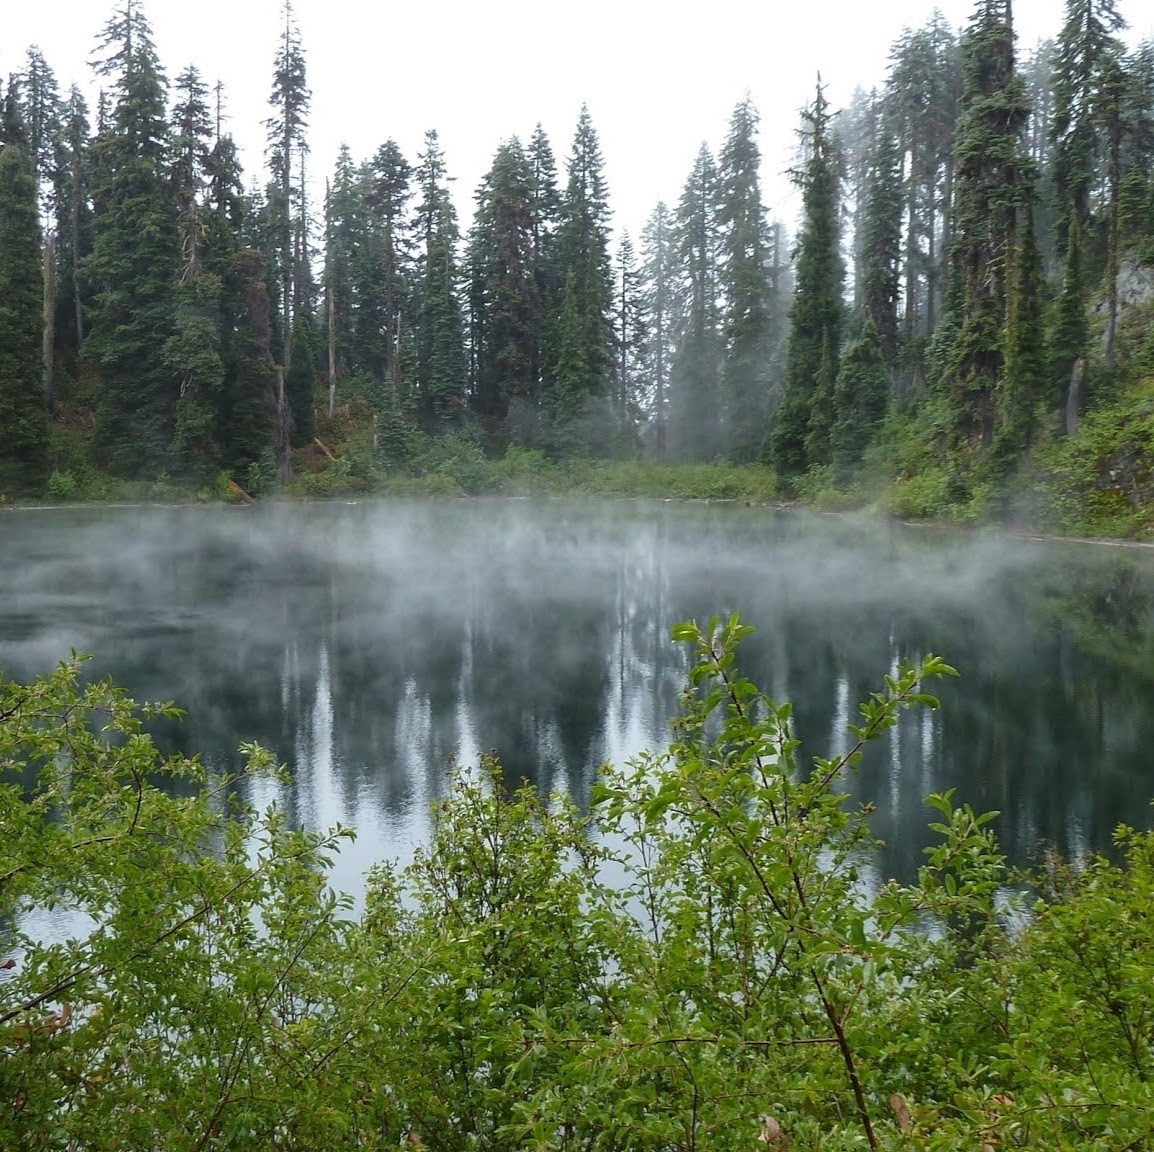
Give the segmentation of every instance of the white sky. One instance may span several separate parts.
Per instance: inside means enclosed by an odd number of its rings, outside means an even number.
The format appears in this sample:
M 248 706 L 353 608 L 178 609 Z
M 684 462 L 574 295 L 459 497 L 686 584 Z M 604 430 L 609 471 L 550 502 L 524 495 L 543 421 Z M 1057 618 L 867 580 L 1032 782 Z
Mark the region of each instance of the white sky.
M 314 174 L 323 179 L 344 140 L 360 161 L 392 135 L 414 161 L 426 127 L 439 131 L 464 226 L 471 220 L 472 194 L 502 137 L 528 136 L 539 119 L 551 138 L 562 173 L 581 103 L 587 102 L 601 140 L 615 224 L 636 233 L 659 198 L 674 203 L 702 140 L 719 149 L 734 105 L 749 91 L 761 113 L 766 202 L 772 213 L 791 223 L 797 204 L 782 172 L 790 164 L 798 110 L 811 96 L 819 70 L 835 109 L 847 101 L 855 88 L 882 82 L 889 47 L 904 27 L 924 24 L 935 5 L 917 0 L 698 0 L 583 0 L 563 5 L 554 0 L 426 0 L 415 3 L 332 0 L 295 0 L 313 94 L 310 136 Z M 232 130 L 243 150 L 247 182 L 263 163 L 263 130 L 282 0 L 145 0 L 160 55 L 170 79 L 194 62 L 210 85 L 220 78 L 228 88 Z M 0 73 L 20 68 L 27 45 L 38 44 L 66 90 L 74 80 L 93 92 L 89 56 L 112 5 L 104 0 L 14 0 L 5 7 Z M 1063 0 L 1018 0 L 1015 11 L 1020 53 L 1058 31 L 1064 8 Z M 1146 0 L 1122 0 L 1121 9 L 1133 25 L 1127 39 L 1154 37 L 1154 5 Z M 938 6 L 956 28 L 970 16 L 973 0 L 940 0 Z

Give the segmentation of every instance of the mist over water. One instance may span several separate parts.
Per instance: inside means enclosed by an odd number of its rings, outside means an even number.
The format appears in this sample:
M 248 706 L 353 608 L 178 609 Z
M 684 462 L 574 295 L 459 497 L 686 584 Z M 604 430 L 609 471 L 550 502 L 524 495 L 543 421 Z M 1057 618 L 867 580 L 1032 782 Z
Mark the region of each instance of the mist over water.
M 858 703 L 900 661 L 935 651 L 960 669 L 961 680 L 941 686 L 942 712 L 910 714 L 868 757 L 850 791 L 875 804 L 880 872 L 910 879 L 927 841 L 925 794 L 955 786 L 960 800 L 1002 811 L 997 830 L 1010 857 L 1024 864 L 1043 842 L 1074 856 L 1106 849 L 1118 821 L 1149 826 L 1154 770 L 1154 554 L 1019 540 L 722 505 L 476 501 L 176 509 L 93 509 L 6 514 L 0 520 L 0 668 L 13 679 L 45 672 L 74 648 L 94 654 L 91 674 L 112 676 L 139 698 L 173 698 L 189 715 L 157 734 L 164 746 L 200 754 L 214 768 L 238 767 L 240 741 L 261 741 L 293 769 L 293 785 L 253 784 L 255 801 L 279 803 L 306 825 L 353 824 L 360 835 L 338 862 L 336 883 L 354 890 L 365 867 L 383 858 L 407 859 L 428 832 L 428 804 L 443 791 L 448 765 L 495 747 L 509 775 L 585 800 L 599 764 L 665 745 L 690 655 L 667 639 L 676 621 L 737 610 L 758 630 L 743 646 L 742 669 L 777 699 L 791 699 L 809 755 L 842 751 Z

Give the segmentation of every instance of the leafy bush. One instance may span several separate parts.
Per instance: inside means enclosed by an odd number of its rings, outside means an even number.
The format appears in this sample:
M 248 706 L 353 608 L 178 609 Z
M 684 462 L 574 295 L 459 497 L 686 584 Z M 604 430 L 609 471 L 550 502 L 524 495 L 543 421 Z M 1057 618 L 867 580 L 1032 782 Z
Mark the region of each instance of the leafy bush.
M 279 811 L 256 812 L 239 801 L 237 783 L 185 758 L 161 759 L 146 732 L 150 720 L 175 715 L 170 705 L 135 705 L 110 683 L 83 686 L 77 659 L 29 686 L 0 681 L 0 914 L 8 978 L 0 981 L 0 1146 L 7 1148 L 325 1149 L 678 1150 L 917 1148 L 1139 1149 L 1148 1141 L 1153 1110 L 1154 834 L 1120 831 L 1127 862 L 1050 867 L 1028 920 L 1004 914 L 1010 876 L 984 816 L 931 795 L 936 839 L 913 886 L 867 883 L 861 867 L 872 859 L 868 808 L 850 809 L 843 778 L 910 708 L 936 707 L 926 683 L 953 671 L 934 656 L 898 671 L 863 705 L 848 754 L 804 763 L 788 706 L 765 697 L 737 670 L 737 647 L 748 631 L 736 617 L 674 630 L 694 655 L 671 747 L 603 773 L 588 814 L 567 800 L 507 789 L 494 762 L 454 773 L 427 844 L 406 871 L 374 870 L 360 918 L 326 888 L 324 872 L 346 831 L 317 835 L 293 830 Z M 25 913 L 41 907 L 81 910 L 92 929 L 48 946 L 24 933 Z M 274 771 L 266 753 L 247 747 L 248 772 Z
M 78 486 L 75 476 L 70 472 L 53 471 L 49 478 L 47 486 L 47 493 L 50 499 L 63 502 L 76 500 L 78 491 Z
M 1075 437 L 1051 435 L 1036 448 L 1032 462 L 1038 511 L 1045 525 L 1066 532 L 1110 536 L 1146 535 L 1154 528 L 1154 378 L 1096 406 L 1086 414 Z

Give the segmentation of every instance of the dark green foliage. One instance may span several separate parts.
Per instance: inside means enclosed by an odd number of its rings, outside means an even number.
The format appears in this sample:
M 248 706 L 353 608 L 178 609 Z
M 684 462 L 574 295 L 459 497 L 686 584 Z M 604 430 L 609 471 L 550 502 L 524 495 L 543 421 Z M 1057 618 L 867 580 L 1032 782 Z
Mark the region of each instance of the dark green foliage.
M 1075 366 L 1081 361 L 1084 366 L 1089 344 L 1089 324 L 1086 306 L 1087 292 L 1083 270 L 1081 222 L 1076 217 L 1071 220 L 1068 236 L 1062 290 L 1055 303 L 1048 338 L 1048 373 L 1051 403 L 1057 406 L 1064 404 Z
M 533 429 L 540 400 L 539 360 L 546 319 L 543 274 L 536 255 L 542 244 L 542 223 L 535 201 L 533 169 L 519 141 L 514 138 L 499 146 L 490 169 L 476 194 L 477 208 L 470 243 L 470 323 L 474 409 L 488 422 L 504 422 L 512 404 L 521 440 L 534 441 Z
M 269 470 L 275 477 L 275 461 L 271 471 L 260 462 L 273 454 L 275 439 L 276 378 L 272 345 L 271 305 L 260 254 L 253 249 L 243 249 L 235 253 L 223 276 L 224 290 L 223 298 L 228 368 L 222 399 L 221 422 L 224 464 L 251 494 L 259 495 L 250 478 L 255 467 L 257 476 L 267 477 Z
M 294 318 L 292 334 L 292 362 L 285 378 L 285 392 L 292 418 L 291 433 L 292 444 L 297 447 L 310 443 L 316 432 L 315 406 L 322 351 L 322 337 L 311 315 L 303 313 Z
M 648 324 L 641 275 L 632 241 L 628 232 L 622 232 L 614 272 L 614 319 L 615 361 L 613 399 L 615 418 L 623 443 L 631 449 L 636 446 L 640 426 L 647 404 L 645 372 L 648 358 Z
M 684 459 L 710 460 L 723 451 L 721 372 L 723 356 L 718 295 L 717 170 L 711 151 L 703 143 L 678 203 L 675 226 L 676 254 L 680 264 L 679 336 L 670 374 L 670 447 L 674 456 Z
M 456 215 L 449 193 L 443 156 L 435 131 L 426 133 L 425 150 L 415 176 L 422 196 L 416 219 L 423 242 L 420 275 L 417 381 L 420 419 L 425 430 L 434 433 L 447 432 L 460 425 L 464 412 L 467 378 L 464 350 L 464 323 L 458 292 L 456 253 L 459 237 Z
M 953 230 L 950 252 L 951 290 L 948 306 L 953 313 L 949 334 L 938 333 L 941 358 L 940 384 L 951 392 L 958 417 L 957 440 L 985 449 L 992 443 L 997 418 L 998 390 L 1004 367 L 1004 343 L 1011 256 L 1018 244 L 1017 225 L 1022 207 L 1031 203 L 1030 164 L 1019 146 L 1028 115 L 1022 83 L 1015 73 L 1013 32 L 1009 0 L 983 0 L 964 36 L 962 113 L 957 132 Z
M 1032 204 L 1023 208 L 1020 245 L 1015 252 L 1009 279 L 1003 376 L 999 401 L 999 418 L 994 444 L 995 466 L 1003 469 L 1020 459 L 1031 440 L 1047 398 L 1048 370 L 1045 341 L 1045 289 L 1041 257 L 1036 241 Z
M 609 211 L 600 145 L 587 108 L 582 107 L 567 167 L 568 179 L 560 204 L 556 246 L 557 267 L 564 287 L 552 379 L 548 381 L 546 405 L 554 425 L 552 434 L 558 443 L 577 440 L 587 451 L 604 452 L 610 445 L 598 441 L 604 428 L 586 427 L 579 431 L 565 427 L 567 423 L 599 407 L 608 397 L 612 371 L 612 283 L 608 249 Z
M 804 169 L 794 174 L 803 196 L 803 219 L 797 254 L 784 392 L 771 439 L 771 460 L 780 476 L 787 479 L 802 475 L 812 464 L 829 462 L 829 433 L 833 423 L 832 397 L 837 376 L 843 309 L 841 294 L 844 272 L 839 243 L 839 167 L 837 143 L 831 132 L 829 107 L 820 83 L 813 103 L 804 111 L 801 137 L 808 159 Z
M 114 78 L 115 103 L 110 120 L 94 146 L 97 162 L 92 192 L 96 206 L 93 248 L 81 271 L 92 292 L 90 328 L 81 352 L 100 373 L 97 438 L 101 456 L 112 473 L 128 477 L 156 476 L 165 471 L 179 393 L 179 379 L 164 358 L 164 349 L 173 332 L 176 282 L 180 258 L 177 208 L 170 193 L 165 166 L 168 129 L 165 113 L 165 84 L 145 20 L 135 0 L 128 0 L 107 24 L 101 43 L 107 54 L 99 67 Z
M 892 375 L 881 338 L 871 316 L 867 316 L 860 336 L 849 344 L 842 357 L 833 395 L 833 407 L 835 418 L 831 432 L 832 460 L 838 472 L 843 474 L 859 463 L 866 448 L 872 441 L 885 416 L 890 394 Z
M 766 266 L 768 257 L 767 228 L 760 187 L 761 154 L 756 141 L 757 115 L 748 96 L 734 111 L 718 164 L 717 214 L 721 251 L 720 286 L 724 303 L 722 327 L 726 350 L 723 371 L 724 418 L 728 455 L 737 461 L 751 461 L 759 455 L 768 427 L 771 400 L 772 302 Z
M 54 74 L 38 48 L 34 46 L 27 51 L 25 69 L 19 77 L 19 104 L 33 175 L 43 199 L 56 166 L 56 146 L 61 127 L 61 110 L 57 83 Z
M 898 153 L 905 158 L 902 191 L 906 219 L 902 263 L 904 291 L 902 336 L 907 342 L 932 333 L 938 322 L 945 281 L 945 264 L 949 249 L 955 178 L 955 141 L 962 87 L 960 54 L 956 35 L 937 12 L 923 28 L 906 31 L 891 52 L 892 66 L 885 93 L 884 115 L 897 139 Z
M 40 382 L 43 283 L 42 279 L 36 189 L 30 162 L 19 144 L 6 143 L 0 147 L 0 495 L 19 496 L 41 493 L 48 477 L 48 413 Z
M 884 120 L 878 125 L 870 152 L 865 183 L 859 249 L 861 264 L 861 309 L 871 322 L 885 358 L 892 361 L 897 356 L 899 341 L 899 310 L 903 199 L 901 192 L 901 159 L 895 133 Z
M 73 85 L 61 115 L 61 134 L 57 141 L 57 161 L 54 171 L 57 300 L 55 322 L 56 344 L 68 365 L 72 366 L 86 335 L 86 300 L 83 293 L 83 277 L 80 272 L 93 247 L 93 215 L 91 201 L 92 166 L 87 105 L 79 89 Z
M 1084 231 L 1091 218 L 1091 191 L 1099 169 L 1101 143 L 1098 112 L 1104 68 L 1122 50 L 1115 34 L 1125 25 L 1115 0 L 1066 0 L 1066 19 L 1057 41 L 1053 61 L 1054 108 L 1050 131 L 1053 148 L 1053 185 L 1055 194 L 1060 250 L 1065 252 L 1071 222 L 1076 217 Z
M 350 258 L 354 282 L 350 290 L 355 301 L 354 326 L 355 339 L 348 368 L 368 374 L 387 385 L 392 406 L 399 407 L 406 403 L 409 388 L 405 366 L 412 335 L 412 295 L 413 237 L 406 211 L 412 195 L 412 169 L 394 141 L 388 140 L 361 170 L 365 218 L 364 239 Z
M 653 393 L 651 408 L 653 424 L 653 448 L 658 459 L 665 458 L 668 442 L 668 413 L 670 398 L 670 375 L 676 352 L 676 258 L 674 250 L 673 222 L 665 203 L 661 202 L 656 206 L 642 233 L 642 271 L 645 293 L 645 308 L 649 326 L 647 346 L 649 376 Z
M 268 100 L 275 113 L 266 123 L 269 167 L 271 176 L 265 208 L 266 262 L 279 285 L 277 322 L 280 344 L 280 363 L 286 373 L 291 372 L 295 335 L 304 328 L 311 305 L 311 279 L 308 264 L 304 160 L 308 151 L 307 132 L 310 101 L 305 58 L 291 0 L 284 0 L 282 39 L 275 59 L 272 91 Z M 313 368 L 306 366 L 297 371 L 294 392 L 293 416 L 311 428 L 311 393 Z M 288 472 L 288 459 L 282 456 L 281 471 Z
M 226 369 L 221 353 L 222 336 L 220 319 L 221 287 L 218 278 L 207 275 L 190 276 L 178 289 L 176 299 L 175 333 L 166 342 L 163 351 L 164 363 L 180 381 L 171 448 L 172 463 L 178 474 L 202 482 L 216 476 L 220 467 L 218 418 Z

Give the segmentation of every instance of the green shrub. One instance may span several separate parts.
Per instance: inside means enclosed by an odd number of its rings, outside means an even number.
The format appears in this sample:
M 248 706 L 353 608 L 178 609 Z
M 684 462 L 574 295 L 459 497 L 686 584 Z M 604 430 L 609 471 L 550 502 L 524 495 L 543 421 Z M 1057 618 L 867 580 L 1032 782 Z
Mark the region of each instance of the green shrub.
M 1065 532 L 1109 536 L 1140 536 L 1154 531 L 1154 378 L 1101 403 L 1087 412 L 1075 437 L 1061 436 L 1055 428 L 1035 449 L 1031 462 L 1037 514 L 1045 526 Z
M 861 870 L 873 857 L 868 805 L 852 808 L 846 783 L 869 743 L 892 738 L 903 713 L 938 706 L 927 687 L 953 671 L 935 657 L 897 669 L 861 707 L 844 756 L 804 758 L 789 705 L 768 698 L 742 676 L 736 660 L 746 630 L 736 617 L 674 629 L 690 653 L 682 711 L 669 749 L 602 772 L 587 813 L 568 799 L 508 788 L 493 761 L 453 773 L 433 814 L 429 839 L 406 870 L 374 869 L 361 914 L 327 888 L 327 868 L 347 833 L 296 831 L 275 806 L 260 814 L 243 800 L 244 784 L 185 757 L 162 758 L 146 733 L 150 722 L 178 715 L 170 705 L 136 705 L 110 683 L 84 683 L 78 658 L 28 686 L 0 680 L 0 953 L 6 960 L 0 986 L 0 1147 L 49 1150 L 108 1147 L 300 1152 L 343 1148 L 536 1149 L 540 1152 L 807 1149 L 1138 1149 L 1148 1144 L 1154 1104 L 1154 834 L 1119 830 L 1125 861 L 1048 866 L 1030 917 L 1006 915 L 1023 905 L 984 815 L 932 794 L 934 840 L 914 884 L 878 883 Z M 29 912 L 68 908 L 88 914 L 94 930 L 48 946 L 29 933 Z M 248 773 L 277 773 L 267 753 L 244 747 Z
M 76 500 L 78 493 L 78 485 L 74 475 L 69 471 L 62 472 L 53 470 L 49 478 L 47 486 L 47 494 L 51 499 L 62 502 Z

